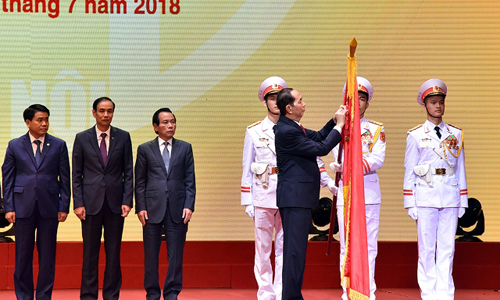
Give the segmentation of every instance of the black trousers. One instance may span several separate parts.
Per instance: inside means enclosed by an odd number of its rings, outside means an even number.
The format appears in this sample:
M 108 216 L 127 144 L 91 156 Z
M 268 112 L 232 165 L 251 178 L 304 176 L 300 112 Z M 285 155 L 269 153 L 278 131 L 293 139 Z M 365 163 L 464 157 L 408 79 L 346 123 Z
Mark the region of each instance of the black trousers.
M 51 299 L 55 273 L 55 267 L 57 232 L 59 222 L 57 218 L 44 219 L 39 213 L 38 202 L 36 202 L 33 214 L 28 218 L 16 218 L 15 229 L 15 266 L 14 279 L 15 293 L 18 300 L 30 300 L 34 299 L 33 267 L 33 255 L 35 243 L 35 230 L 36 232 L 36 245 L 38 253 L 38 260 L 39 266 L 36 290 L 36 300 L 47 300 Z
M 307 247 L 308 243 L 308 236 L 311 226 L 312 210 L 309 208 L 287 207 L 280 208 L 280 212 L 282 220 L 284 234 L 283 255 L 283 273 L 282 271 L 283 281 L 282 300 L 304 300 L 301 292 L 303 280 L 303 275 L 305 268 Z
M 85 220 L 81 220 L 83 243 L 83 260 L 80 299 L 85 300 L 94 300 L 98 299 L 98 266 L 102 232 L 104 227 L 104 242 L 106 261 L 102 293 L 104 300 L 115 300 L 119 299 L 119 294 L 122 282 L 122 278 L 120 262 L 120 256 L 124 219 L 120 214 L 116 214 L 112 212 L 106 198 L 100 212 L 95 215 L 87 215 Z
M 169 212 L 169 206 L 167 202 L 167 208 L 162 222 L 157 224 L 147 223 L 143 228 L 144 253 L 145 257 L 144 262 L 145 271 L 144 276 L 144 286 L 147 293 L 146 299 L 151 300 L 159 300 L 161 295 L 161 290 L 159 284 L 159 275 L 158 271 L 159 265 L 159 253 L 162 240 L 161 241 L 162 228 L 165 228 L 168 263 L 168 268 L 166 277 L 163 288 L 163 297 L 167 300 L 175 300 L 182 289 L 182 276 L 183 252 L 186 239 L 187 228 L 187 224 L 181 223 L 174 223 Z

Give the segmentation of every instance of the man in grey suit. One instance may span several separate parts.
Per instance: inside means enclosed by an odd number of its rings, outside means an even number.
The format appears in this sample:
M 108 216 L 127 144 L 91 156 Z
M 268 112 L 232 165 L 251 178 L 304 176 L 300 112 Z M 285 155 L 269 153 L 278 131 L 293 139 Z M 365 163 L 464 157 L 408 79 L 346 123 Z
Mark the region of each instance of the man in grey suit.
M 194 210 L 195 196 L 196 191 L 193 153 L 191 144 L 184 141 L 173 138 L 176 128 L 176 118 L 169 108 L 161 108 L 154 113 L 152 120 L 154 130 L 159 136 L 153 140 L 138 146 L 135 170 L 135 186 L 136 212 L 143 227 L 143 236 L 145 261 L 144 286 L 147 293 L 146 300 L 159 300 L 161 296 L 158 271 L 158 258 L 162 237 L 162 228 L 165 229 L 166 236 L 168 263 L 168 270 L 163 289 L 163 298 L 169 300 L 176 299 L 182 288 L 182 263 L 188 223 Z
M 83 242 L 83 260 L 80 298 L 86 300 L 93 300 L 98 298 L 98 265 L 102 231 L 104 227 L 104 241 L 106 257 L 106 263 L 102 293 L 104 300 L 118 300 L 122 281 L 120 262 L 120 253 L 124 219 L 130 211 L 133 204 L 133 158 L 130 134 L 110 125 L 114 114 L 115 104 L 110 98 L 100 97 L 94 101 L 92 113 L 96 120 L 96 125 L 87 130 L 77 134 L 74 142 L 72 167 L 74 208 L 75 213 L 81 221 Z

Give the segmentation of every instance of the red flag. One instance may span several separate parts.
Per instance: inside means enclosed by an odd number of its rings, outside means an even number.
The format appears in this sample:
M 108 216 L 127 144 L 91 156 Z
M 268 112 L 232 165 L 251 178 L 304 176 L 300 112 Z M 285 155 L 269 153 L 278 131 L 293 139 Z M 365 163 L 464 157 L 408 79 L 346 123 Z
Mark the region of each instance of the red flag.
M 361 138 L 359 112 L 359 101 L 356 77 L 356 57 L 351 49 L 351 54 L 348 58 L 348 63 L 346 92 L 344 98 L 344 103 L 347 107 L 346 122 L 343 130 L 344 152 L 343 178 L 344 212 L 345 244 L 345 254 L 343 267 L 341 278 L 342 285 L 346 288 L 349 299 L 354 300 L 368 300 L 370 295 L 368 257 L 364 192 L 364 185 Z M 351 40 L 351 47 L 353 43 Z

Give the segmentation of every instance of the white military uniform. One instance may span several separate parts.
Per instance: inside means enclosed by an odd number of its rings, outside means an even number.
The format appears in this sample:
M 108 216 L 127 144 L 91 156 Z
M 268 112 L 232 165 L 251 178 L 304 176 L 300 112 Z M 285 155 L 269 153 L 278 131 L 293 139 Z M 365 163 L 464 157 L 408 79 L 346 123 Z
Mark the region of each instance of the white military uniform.
M 370 300 L 374 300 L 375 296 L 376 286 L 374 278 L 375 266 L 375 260 L 377 255 L 378 247 L 377 243 L 379 230 L 381 195 L 379 180 L 376 170 L 383 166 L 385 158 L 386 146 L 384 129 L 383 124 L 369 120 L 363 117 L 360 121 L 363 156 L 364 187 L 366 216 L 368 251 L 370 286 Z M 339 183 L 337 202 L 337 215 L 339 226 L 340 243 L 341 247 L 340 256 L 340 268 L 342 273 L 345 253 L 344 210 L 343 183 L 341 179 Z M 336 162 L 337 160 L 338 150 L 338 146 L 332 150 Z M 341 299 L 348 300 L 345 289 Z
M 257 296 L 259 300 L 280 300 L 282 288 L 283 238 L 283 231 L 279 211 L 277 207 L 276 194 L 277 181 L 276 168 L 275 140 L 273 128 L 274 124 L 267 116 L 264 120 L 248 126 L 245 137 L 243 156 L 243 171 L 241 187 L 241 206 L 253 205 L 255 209 L 254 223 L 255 227 L 255 259 L 254 272 L 259 288 Z M 334 186 L 333 180 L 329 177 L 322 159 L 317 156 L 317 161 L 321 176 L 321 187 Z M 275 245 L 275 267 L 274 284 L 272 279 L 273 274 L 270 257 L 272 249 L 273 231 L 276 230 Z
M 272 171 L 276 166 L 276 156 L 273 127 L 275 125 L 267 116 L 264 120 L 248 126 L 245 137 L 243 156 L 243 171 L 241 187 L 241 206 L 253 205 L 255 209 L 254 223 L 255 227 L 255 257 L 254 272 L 259 288 L 257 295 L 259 300 L 281 300 L 282 284 L 283 244 L 283 232 L 280 214 L 276 204 L 277 173 Z M 270 257 L 272 249 L 273 233 L 274 229 L 276 231 L 275 244 L 275 271 L 273 284 L 273 272 Z
M 455 247 L 455 238 L 459 213 L 459 208 L 466 208 L 468 204 L 463 145 L 463 130 L 442 122 L 438 125 L 440 129 L 441 138 L 439 138 L 434 128 L 436 125 L 427 120 L 424 124 L 416 127 L 408 131 L 405 159 L 404 198 L 404 207 L 408 209 L 417 207 L 418 255 L 418 280 L 423 300 L 441 300 L 454 299 L 454 285 L 452 275 L 453 259 Z

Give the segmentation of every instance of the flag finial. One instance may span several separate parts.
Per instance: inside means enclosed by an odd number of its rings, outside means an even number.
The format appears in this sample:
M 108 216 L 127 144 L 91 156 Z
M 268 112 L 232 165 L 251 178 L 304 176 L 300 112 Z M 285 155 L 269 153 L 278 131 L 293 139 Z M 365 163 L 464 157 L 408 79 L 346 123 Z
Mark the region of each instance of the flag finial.
M 351 58 L 354 57 L 357 45 L 357 42 L 355 38 L 353 38 L 350 42 L 350 55 L 349 55 Z

